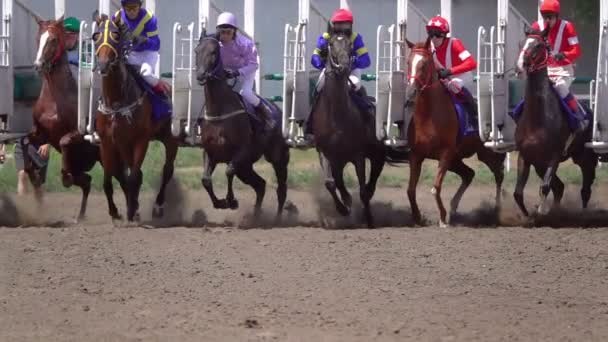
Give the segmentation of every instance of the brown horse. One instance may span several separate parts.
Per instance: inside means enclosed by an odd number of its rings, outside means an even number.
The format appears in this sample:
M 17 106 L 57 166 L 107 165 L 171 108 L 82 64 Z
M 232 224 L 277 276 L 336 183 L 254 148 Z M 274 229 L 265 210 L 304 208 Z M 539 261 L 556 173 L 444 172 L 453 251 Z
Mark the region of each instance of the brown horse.
M 126 194 L 127 202 L 127 218 L 129 222 L 139 220 L 139 194 L 142 182 L 143 174 L 141 169 L 150 141 L 157 138 L 165 147 L 165 163 L 163 169 L 161 186 L 155 202 L 153 214 L 157 218 L 163 215 L 164 195 L 165 189 L 173 174 L 175 160 L 179 143 L 171 134 L 171 117 L 154 121 L 152 115 L 152 106 L 147 94 L 140 88 L 134 77 L 127 69 L 126 57 L 131 39 L 131 35 L 118 17 L 113 21 L 104 16 L 97 19 L 98 28 L 93 37 L 96 45 L 97 70 L 102 76 L 102 96 L 96 119 L 96 126 L 101 142 L 101 154 L 104 171 L 104 189 L 108 202 L 110 216 L 114 219 L 120 219 L 113 197 L 112 177 L 117 178 Z M 125 175 L 127 167 L 130 172 L 125 180 Z
M 386 151 L 384 145 L 375 138 L 375 122 L 370 114 L 361 110 L 355 103 L 351 97 L 351 87 L 349 79 L 352 64 L 351 53 L 353 44 L 350 38 L 343 33 L 333 33 L 330 27 L 330 38 L 328 42 L 328 60 L 325 70 L 325 85 L 311 113 L 314 117 L 312 127 L 315 138 L 316 147 L 319 153 L 320 163 L 325 176 L 325 185 L 334 200 L 336 208 L 341 215 L 346 216 L 351 213 L 352 198 L 344 183 L 343 171 L 347 163 L 353 163 L 359 183 L 360 199 L 364 207 L 364 214 L 367 225 L 373 227 L 374 221 L 370 206 L 370 202 L 375 192 L 377 181 L 384 167 Z M 369 180 L 366 184 L 366 159 L 369 159 L 371 164 Z M 339 198 L 336 189 L 341 193 Z
M 227 76 L 221 60 L 219 39 L 217 34 L 208 35 L 203 31 L 196 49 L 196 72 L 198 82 L 204 86 L 206 112 L 201 124 L 204 170 L 202 182 L 216 209 L 237 209 L 238 203 L 233 192 L 233 179 L 235 175 L 246 184 L 251 186 L 256 191 L 256 199 L 254 209 L 254 216 L 261 214 L 261 207 L 265 193 L 266 182 L 253 170 L 253 164 L 263 156 L 273 166 L 277 180 L 277 197 L 278 201 L 277 220 L 281 218 L 286 199 L 289 155 L 289 148 L 283 138 L 280 124 L 267 131 L 262 128 L 252 128 L 252 121 L 238 96 L 227 83 Z M 218 163 L 227 163 L 226 175 L 228 180 L 227 194 L 225 199 L 218 199 L 213 191 L 212 174 Z M 276 112 L 280 110 L 273 105 Z
M 486 164 L 494 174 L 496 185 L 496 206 L 500 206 L 500 195 L 502 182 L 504 177 L 503 164 L 505 157 L 505 153 L 496 153 L 484 146 L 478 135 L 459 137 L 459 124 L 456 110 L 446 88 L 439 80 L 432 54 L 429 49 L 430 39 L 428 41 L 415 44 L 407 42 L 411 50 L 408 62 L 409 67 L 408 78 L 409 83 L 407 96 L 415 96 L 416 107 L 413 118 L 408 130 L 408 139 L 411 149 L 409 155 L 410 177 L 407 191 L 415 222 L 419 224 L 421 220 L 421 215 L 416 200 L 416 187 L 420 176 L 422 163 L 427 158 L 438 160 L 439 164 L 432 191 L 439 209 L 439 223 L 443 228 L 450 222 L 446 220 L 446 211 L 441 198 L 441 188 L 444 177 L 448 170 L 458 174 L 461 178 L 462 182 L 451 202 L 450 215 L 456 212 L 460 201 L 465 191 L 473 180 L 475 172 L 462 161 L 476 153 L 479 160 Z
M 77 84 L 70 71 L 64 43 L 65 39 L 65 31 L 63 25 L 63 19 L 44 21 L 36 18 L 39 26 L 38 39 L 38 53 L 34 63 L 36 68 L 41 74 L 43 79 L 41 93 L 33 108 L 33 128 L 29 136 L 29 141 L 38 145 L 49 143 L 58 151 L 62 152 L 62 177 L 63 185 L 69 187 L 74 184 L 82 188 L 82 199 L 78 219 L 82 219 L 85 214 L 91 182 L 91 177 L 87 174 L 99 159 L 99 148 L 85 140 L 77 130 Z M 41 186 L 40 174 L 27 161 L 27 146 L 24 146 L 25 169 L 33 185 L 37 187 Z
M 517 122 L 515 137 L 516 145 L 519 152 L 518 159 L 518 171 L 516 188 L 514 192 L 514 198 L 524 215 L 529 216 L 524 203 L 523 191 L 529 176 L 530 165 L 534 166 L 537 174 L 543 181 L 540 188 L 541 204 L 538 208 L 539 214 L 546 214 L 550 208 L 546 204 L 547 195 L 552 189 L 554 197 L 554 205 L 559 205 L 564 191 L 564 184 L 556 174 L 559 164 L 570 157 L 581 168 L 583 179 L 581 193 L 583 208 L 586 208 L 591 195 L 591 186 L 594 182 L 598 156 L 590 149 L 585 148 L 585 143 L 591 141 L 592 129 L 591 124 L 584 132 L 578 133 L 567 147 L 571 134 L 566 115 L 560 103 L 559 95 L 552 90 L 547 69 L 548 53 L 548 45 L 546 41 L 548 29 L 542 32 L 527 30 L 527 39 L 524 47 L 521 52 L 518 67 L 521 71 L 525 71 L 527 75 L 524 106 L 523 111 Z

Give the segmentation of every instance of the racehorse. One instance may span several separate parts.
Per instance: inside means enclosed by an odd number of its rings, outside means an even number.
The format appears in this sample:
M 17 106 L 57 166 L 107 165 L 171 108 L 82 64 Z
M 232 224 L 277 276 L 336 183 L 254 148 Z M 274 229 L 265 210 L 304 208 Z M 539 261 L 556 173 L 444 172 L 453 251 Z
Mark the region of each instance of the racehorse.
M 564 189 L 564 184 L 556 174 L 559 164 L 570 157 L 580 167 L 583 177 L 581 193 L 583 208 L 586 208 L 591 195 L 591 186 L 595 178 L 595 170 L 598 160 L 597 155 L 590 149 L 585 148 L 585 143 L 591 140 L 592 129 L 591 125 L 581 134 L 577 134 L 567 148 L 566 145 L 571 135 L 566 113 L 560 103 L 559 95 L 553 90 L 548 74 L 547 64 L 549 56 L 549 47 L 546 40 L 549 32 L 548 28 L 541 32 L 530 29 L 526 30 L 527 39 L 519 57 L 518 68 L 527 73 L 527 78 L 523 111 L 517 122 L 515 134 L 516 147 L 519 152 L 517 181 L 514 197 L 517 204 L 525 216 L 529 215 L 524 203 L 523 191 L 529 176 L 530 165 L 533 165 L 538 175 L 543 181 L 540 187 L 541 204 L 538 208 L 538 213 L 546 214 L 550 208 L 545 204 L 549 191 L 553 190 L 554 200 L 554 205 L 559 205 Z
M 143 177 L 141 169 L 150 141 L 154 139 L 158 140 L 165 146 L 165 162 L 162 174 L 162 182 L 155 203 L 153 214 L 156 218 L 164 214 L 165 189 L 174 172 L 174 164 L 179 143 L 171 134 L 171 117 L 153 120 L 152 104 L 148 94 L 142 90 L 136 80 L 133 72 L 129 72 L 126 62 L 126 57 L 133 37 L 118 16 L 115 21 L 109 20 L 105 15 L 96 19 L 98 29 L 92 37 L 95 42 L 97 61 L 96 68 L 102 77 L 102 94 L 96 118 L 96 126 L 101 142 L 101 157 L 104 170 L 103 188 L 108 202 L 110 216 L 116 220 L 121 219 L 113 199 L 112 177 L 117 178 L 126 195 L 127 203 L 127 220 L 131 222 L 139 220 L 139 194 Z M 126 168 L 130 171 L 126 177 Z
M 265 192 L 266 182 L 253 170 L 253 164 L 263 156 L 273 167 L 277 180 L 277 197 L 278 201 L 277 220 L 281 218 L 286 199 L 288 165 L 290 156 L 288 147 L 283 138 L 280 124 L 269 130 L 253 126 L 253 121 L 238 95 L 227 82 L 227 76 L 220 57 L 220 42 L 217 34 L 208 34 L 203 31 L 196 49 L 196 70 L 197 80 L 204 88 L 206 111 L 200 123 L 202 140 L 204 169 L 202 184 L 208 193 L 216 209 L 238 209 L 238 202 L 233 193 L 233 180 L 235 175 L 242 181 L 253 188 L 257 194 L 254 209 L 254 217 L 259 216 Z M 227 163 L 226 175 L 228 186 L 226 199 L 218 199 L 213 190 L 212 175 L 218 163 Z M 280 113 L 280 109 L 275 104 L 270 104 L 276 113 Z
M 474 178 L 475 172 L 463 162 L 463 158 L 468 158 L 476 153 L 479 160 L 486 164 L 494 175 L 496 184 L 496 206 L 500 207 L 500 196 L 504 173 L 503 163 L 506 155 L 502 153 L 497 153 L 485 147 L 477 134 L 465 136 L 459 135 L 459 123 L 455 106 L 446 88 L 439 80 L 435 64 L 430 49 L 430 38 L 424 42 L 414 43 L 407 41 L 410 51 L 408 62 L 409 68 L 407 98 L 415 98 L 416 105 L 412 121 L 408 130 L 408 138 L 411 150 L 409 154 L 410 174 L 409 183 L 407 192 L 411 207 L 414 220 L 417 224 L 421 224 L 421 215 L 416 200 L 416 187 L 420 176 L 422 163 L 426 158 L 438 160 L 438 167 L 433 186 L 432 191 L 439 209 L 439 223 L 440 227 L 445 227 L 450 223 L 446 219 L 446 211 L 441 198 L 441 189 L 444 177 L 448 170 L 458 174 L 461 179 L 461 183 L 450 204 L 450 216 L 456 212 L 462 196 Z
M 65 32 L 62 18 L 55 20 L 45 21 L 36 17 L 39 26 L 38 37 L 38 52 L 34 63 L 36 68 L 42 75 L 42 86 L 40 95 L 33 108 L 33 127 L 28 137 L 29 142 L 38 145 L 49 143 L 62 154 L 62 182 L 65 187 L 69 187 L 74 184 L 82 188 L 82 199 L 78 219 L 82 219 L 85 215 L 88 197 L 91 185 L 91 177 L 87 174 L 99 159 L 99 147 L 87 142 L 77 129 L 77 84 L 70 71 L 65 48 Z M 27 145 L 23 149 L 25 169 L 34 187 L 39 187 L 43 184 L 38 171 L 29 161 Z
M 313 132 L 322 170 L 325 177 L 325 185 L 334 200 L 337 210 L 342 216 L 347 216 L 351 213 L 352 198 L 344 183 L 343 172 L 347 163 L 353 163 L 357 175 L 360 193 L 360 199 L 364 208 L 364 216 L 368 226 L 373 228 L 374 220 L 369 203 L 375 192 L 377 181 L 384 167 L 386 152 L 384 145 L 377 140 L 375 133 L 375 122 L 369 112 L 360 108 L 353 100 L 349 77 L 352 66 L 351 52 L 353 44 L 349 36 L 343 33 L 333 32 L 330 26 L 330 36 L 328 43 L 327 65 L 324 71 L 325 75 L 325 84 L 311 113 L 314 118 L 312 125 Z M 366 184 L 366 159 L 370 159 L 370 178 Z M 340 194 L 339 198 L 336 189 Z

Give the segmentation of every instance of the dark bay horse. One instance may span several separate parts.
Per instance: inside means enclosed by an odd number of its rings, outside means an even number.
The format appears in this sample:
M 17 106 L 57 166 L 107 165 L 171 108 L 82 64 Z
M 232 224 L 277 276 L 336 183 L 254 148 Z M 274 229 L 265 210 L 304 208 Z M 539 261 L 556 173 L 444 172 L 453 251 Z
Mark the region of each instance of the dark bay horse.
M 103 185 L 108 203 L 110 216 L 114 219 L 121 219 L 113 199 L 112 177 L 117 178 L 127 198 L 127 220 L 130 222 L 139 220 L 139 194 L 143 177 L 141 168 L 146 155 L 149 143 L 153 139 L 159 140 L 165 147 L 165 162 L 162 174 L 162 182 L 155 203 L 153 214 L 157 218 L 163 215 L 163 207 L 165 200 L 165 189 L 173 174 L 175 160 L 179 143 L 171 134 L 171 117 L 157 121 L 153 120 L 152 106 L 147 94 L 139 87 L 134 77 L 127 69 L 126 57 L 131 39 L 131 35 L 118 17 L 113 21 L 104 16 L 97 19 L 98 28 L 93 37 L 96 45 L 97 70 L 102 76 L 102 96 L 96 119 L 96 126 L 101 142 L 101 157 L 104 169 L 104 180 Z M 129 174 L 125 176 L 128 168 Z
M 360 192 L 360 199 L 364 207 L 364 214 L 367 225 L 373 227 L 374 221 L 370 206 L 370 202 L 375 192 L 377 181 L 384 167 L 386 152 L 383 144 L 377 140 L 375 133 L 375 122 L 370 114 L 364 112 L 356 105 L 351 97 L 351 87 L 349 79 L 352 65 L 351 54 L 353 43 L 348 35 L 331 31 L 328 43 L 328 59 L 325 70 L 325 85 L 311 114 L 314 118 L 312 126 L 321 165 L 325 178 L 325 185 L 334 200 L 336 208 L 341 215 L 346 216 L 351 213 L 352 198 L 344 183 L 343 172 L 347 163 L 353 163 L 358 180 Z M 371 164 L 369 180 L 366 184 L 366 159 L 369 159 Z M 336 191 L 340 192 L 340 198 Z
M 585 148 L 584 144 L 591 140 L 592 129 L 591 125 L 583 132 L 575 136 L 570 145 L 566 149 L 566 144 L 571 135 L 567 120 L 567 116 L 560 103 L 559 95 L 552 90 L 547 67 L 549 55 L 549 48 L 546 40 L 548 29 L 541 32 L 526 29 L 527 39 L 521 52 L 518 64 L 519 71 L 525 71 L 527 75 L 524 106 L 522 115 L 518 119 L 515 134 L 516 147 L 519 152 L 517 183 L 514 195 L 515 200 L 524 215 L 528 217 L 528 212 L 524 204 L 523 192 L 529 175 L 530 165 L 533 165 L 539 177 L 543 180 L 540 190 L 542 203 L 538 208 L 539 213 L 546 214 L 550 208 L 545 204 L 549 190 L 553 191 L 555 205 L 559 205 L 564 189 L 564 184 L 559 178 L 556 173 L 559 164 L 570 157 L 581 168 L 583 179 L 581 193 L 583 208 L 586 208 L 591 195 L 591 186 L 595 178 L 595 170 L 598 160 L 597 155 L 590 149 Z
M 506 155 L 502 153 L 496 153 L 484 146 L 478 135 L 459 137 L 459 124 L 456 110 L 446 88 L 439 80 L 432 54 L 429 49 L 430 39 L 428 41 L 415 44 L 407 42 L 411 50 L 408 61 L 409 68 L 408 77 L 408 97 L 415 96 L 415 112 L 408 130 L 408 139 L 411 149 L 409 155 L 410 177 L 407 191 L 414 219 L 417 224 L 421 224 L 421 215 L 416 200 L 416 187 L 420 176 L 422 163 L 426 158 L 439 160 L 438 169 L 432 190 L 439 210 L 439 223 L 443 228 L 449 223 L 446 219 L 446 211 L 441 198 L 441 188 L 444 177 L 448 170 L 458 174 L 462 181 L 451 202 L 450 215 L 456 212 L 462 196 L 474 178 L 475 172 L 462 161 L 476 153 L 478 159 L 487 165 L 494 175 L 496 183 L 496 206 L 500 206 L 501 187 L 504 176 L 504 170 L 503 163 Z
M 280 124 L 267 131 L 260 128 L 253 128 L 251 120 L 239 97 L 227 83 L 227 77 L 220 56 L 220 42 L 217 34 L 208 35 L 203 31 L 196 49 L 196 72 L 198 83 L 204 86 L 206 112 L 201 123 L 201 128 L 204 168 L 202 183 L 209 195 L 216 209 L 237 209 L 238 203 L 233 192 L 233 180 L 235 175 L 242 181 L 253 188 L 256 193 L 254 216 L 259 216 L 265 192 L 266 182 L 253 168 L 253 164 L 263 156 L 273 167 L 277 180 L 277 197 L 278 201 L 277 220 L 281 217 L 286 200 L 288 167 L 290 155 L 288 146 L 283 139 Z M 226 175 L 228 182 L 226 199 L 218 199 L 213 191 L 212 174 L 218 163 L 227 163 Z M 275 105 L 274 110 L 279 111 Z
M 65 31 L 63 25 L 63 18 L 46 21 L 36 18 L 39 26 L 38 39 L 38 52 L 34 63 L 36 68 L 42 75 L 42 87 L 40 95 L 33 108 L 33 128 L 29 136 L 29 141 L 37 145 L 49 143 L 62 154 L 62 181 L 64 186 L 69 187 L 74 184 L 82 188 L 82 199 L 78 219 L 84 218 L 91 185 L 91 177 L 87 174 L 93 167 L 100 157 L 98 147 L 84 140 L 83 136 L 77 131 L 77 84 L 70 71 L 65 46 Z M 34 186 L 39 187 L 42 182 L 39 175 L 27 160 L 27 149 L 24 149 L 25 169 Z

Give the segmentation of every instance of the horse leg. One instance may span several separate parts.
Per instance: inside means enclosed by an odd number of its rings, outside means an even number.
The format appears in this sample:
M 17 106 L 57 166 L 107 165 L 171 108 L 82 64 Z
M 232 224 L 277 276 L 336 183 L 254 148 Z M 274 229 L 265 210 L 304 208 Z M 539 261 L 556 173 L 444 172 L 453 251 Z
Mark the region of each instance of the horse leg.
M 265 155 L 266 159 L 272 164 L 277 181 L 277 189 L 276 191 L 278 204 L 276 217 L 277 221 L 281 218 L 286 199 L 287 189 L 288 165 L 290 157 L 289 148 L 285 145 L 281 143 L 278 148 Z M 280 139 L 282 139 L 281 135 Z
M 129 175 L 127 179 L 128 189 L 127 218 L 128 222 L 139 221 L 140 217 L 138 212 L 139 208 L 139 195 L 143 179 L 143 173 L 141 169 L 147 150 L 149 142 L 147 140 L 136 145 L 133 151 L 133 161 Z
M 549 212 L 550 207 L 546 204 L 549 191 L 552 190 L 554 197 L 554 205 L 559 205 L 563 196 L 564 188 L 564 184 L 558 177 L 556 173 L 557 165 L 559 161 L 555 162 L 555 164 L 553 160 L 547 168 L 541 167 L 534 167 L 539 177 L 543 179 L 543 183 L 541 184 L 540 191 L 541 203 L 537 210 L 538 214 L 545 215 Z
M 453 159 L 452 155 L 448 151 L 442 155 L 439 161 L 438 170 L 434 181 L 434 185 L 431 191 L 435 198 L 439 210 L 440 216 L 439 225 L 442 229 L 448 226 L 446 219 L 447 212 L 443 204 L 441 197 L 441 193 L 442 183 L 445 176 L 447 172 L 449 166 Z
M 421 214 L 416 200 L 416 189 L 419 179 L 421 171 L 422 163 L 423 159 L 418 157 L 411 153 L 409 162 L 410 168 L 410 174 L 408 187 L 407 192 L 413 217 L 415 224 L 420 225 L 422 222 Z
M 100 150 L 101 162 L 104 170 L 103 177 L 103 188 L 108 204 L 109 214 L 113 221 L 122 219 L 119 213 L 113 198 L 113 190 L 112 177 L 114 174 L 116 178 L 120 177 L 116 171 L 118 169 L 119 159 L 113 150 L 111 145 L 105 144 L 102 142 Z M 128 204 L 128 199 L 126 185 L 122 181 L 121 186 L 126 195 Z
M 385 164 L 385 157 L 386 157 L 383 146 L 381 146 L 378 151 L 372 152 L 372 155 L 369 156 L 370 162 L 370 176 L 367 185 L 367 191 L 369 195 L 370 200 L 374 196 L 376 189 L 376 185 L 379 178 L 381 174 Z
M 217 165 L 216 161 L 211 159 L 206 151 L 203 151 L 203 165 L 204 171 L 201 180 L 203 186 L 207 192 L 213 204 L 214 208 L 219 209 L 224 209 L 228 208 L 226 200 L 222 200 L 218 199 L 214 192 L 212 179 L 212 175 Z
M 530 167 L 530 163 L 524 160 L 523 156 L 520 153 L 518 156 L 517 181 L 515 189 L 513 196 L 515 201 L 522 212 L 527 218 L 529 215 L 524 203 L 524 189 L 529 177 Z
M 79 214 L 77 218 L 77 222 L 83 219 L 85 215 L 88 199 L 91 187 L 91 176 L 85 173 L 82 173 L 74 177 L 74 184 L 82 189 L 82 193 L 81 204 Z
M 366 185 L 365 164 L 365 158 L 361 157 L 356 159 L 354 163 L 355 169 L 359 184 L 360 192 L 360 199 L 363 205 L 364 209 L 364 216 L 367 224 L 370 229 L 374 227 L 373 217 L 371 212 L 370 203 L 371 196 Z
M 583 177 L 582 187 L 580 191 L 581 195 L 583 209 L 586 209 L 591 196 L 591 187 L 595 179 L 596 174 L 596 170 L 598 159 L 597 155 L 592 151 L 586 148 L 581 157 L 573 158 L 574 162 L 580 167 Z
M 495 201 L 496 208 L 500 208 L 501 202 L 501 193 L 502 185 L 504 178 L 504 162 L 506 157 L 506 153 L 497 153 L 487 148 L 483 148 L 477 152 L 477 156 L 479 160 L 486 164 L 493 174 L 495 179 L 496 188 Z
M 161 218 L 164 214 L 165 193 L 166 187 L 169 182 L 173 176 L 174 170 L 174 165 L 175 159 L 177 155 L 178 145 L 177 140 L 173 138 L 170 131 L 168 131 L 168 135 L 166 134 L 161 140 L 165 148 L 165 163 L 163 168 L 162 181 L 153 209 L 153 217 L 157 218 Z
M 451 164 L 449 170 L 459 175 L 461 179 L 461 183 L 457 191 L 452 199 L 450 203 L 450 214 L 449 221 L 451 221 L 451 216 L 457 212 L 458 207 L 463 195 L 466 190 L 470 185 L 476 173 L 461 160 L 454 160 Z
M 261 212 L 261 208 L 262 204 L 265 194 L 266 181 L 256 173 L 254 169 L 252 164 L 248 164 L 250 165 L 244 166 L 244 165 L 238 169 L 236 174 L 239 179 L 244 183 L 251 186 L 255 190 L 256 194 L 256 200 L 254 208 L 254 217 L 258 217 Z
M 78 131 L 74 131 L 64 135 L 60 140 L 59 144 L 62 155 L 62 182 L 65 187 L 71 187 L 74 183 L 74 175 L 70 172 L 69 153 L 69 146 L 75 143 L 78 143 L 83 141 L 82 135 Z
M 337 191 L 337 182 L 335 178 L 336 172 L 335 173 L 336 167 L 330 163 L 323 153 L 319 152 L 319 157 L 321 168 L 325 176 L 325 185 L 327 189 L 331 195 L 334 201 L 337 211 L 343 216 L 349 216 L 349 209 L 342 201 L 338 196 Z M 340 176 L 342 170 L 340 168 Z M 340 177 L 342 182 L 343 183 L 342 177 Z
M 235 175 L 235 173 L 228 170 L 226 170 L 227 184 L 227 192 L 225 201 L 226 203 L 226 207 L 232 209 L 230 210 L 234 210 L 238 209 L 238 202 L 235 197 L 234 195 L 233 186 L 233 182 Z

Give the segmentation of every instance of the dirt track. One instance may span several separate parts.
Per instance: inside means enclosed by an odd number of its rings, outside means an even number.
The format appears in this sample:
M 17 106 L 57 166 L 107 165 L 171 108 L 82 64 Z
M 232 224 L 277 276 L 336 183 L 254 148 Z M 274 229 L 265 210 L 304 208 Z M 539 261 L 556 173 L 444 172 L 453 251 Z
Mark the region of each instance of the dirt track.
M 380 189 L 375 210 L 380 225 L 397 227 L 376 229 L 318 229 L 319 211 L 312 195 L 291 191 L 290 196 L 301 212 L 287 221 L 287 228 L 237 229 L 234 225 L 246 225 L 240 213 L 226 213 L 208 209 L 193 216 L 196 209 L 207 207 L 208 202 L 201 192 L 171 199 L 180 210 L 160 226 L 176 224 L 196 226 L 208 221 L 205 228 L 116 228 L 109 224 L 104 197 L 95 194 L 90 201 L 89 221 L 74 225 L 65 225 L 75 211 L 78 195 L 48 195 L 44 209 L 50 210 L 40 222 L 32 218 L 38 210 L 29 203 L 17 203 L 22 223 L 57 227 L 0 228 L 0 340 L 83 340 L 304 341 L 473 341 L 608 341 L 608 228 L 582 229 L 577 227 L 606 225 L 608 214 L 601 210 L 569 211 L 552 223 L 573 228 L 493 228 L 498 220 L 484 199 L 492 199 L 492 188 L 478 188 L 466 193 L 461 212 L 472 213 L 458 218 L 453 228 L 443 229 L 432 226 L 409 229 L 409 211 L 404 190 Z M 513 213 L 510 196 L 506 196 L 504 209 L 499 217 L 502 224 L 522 224 Z M 421 188 L 420 198 L 423 212 L 435 222 L 435 206 L 427 191 Z M 608 192 L 595 189 L 593 205 L 601 204 Z M 269 212 L 274 205 L 274 197 L 269 190 L 266 202 Z M 536 189 L 530 187 L 529 206 L 537 200 Z M 241 207 L 250 208 L 251 195 L 241 200 Z M 357 226 L 347 221 L 335 221 L 333 226 Z M 322 206 L 328 214 L 333 208 L 324 201 Z M 572 195 L 564 207 L 579 201 Z M 577 194 L 579 189 L 567 188 L 569 194 Z M 486 227 L 464 227 L 477 222 Z M 11 215 L 9 205 L 1 213 Z

